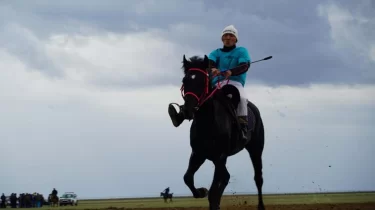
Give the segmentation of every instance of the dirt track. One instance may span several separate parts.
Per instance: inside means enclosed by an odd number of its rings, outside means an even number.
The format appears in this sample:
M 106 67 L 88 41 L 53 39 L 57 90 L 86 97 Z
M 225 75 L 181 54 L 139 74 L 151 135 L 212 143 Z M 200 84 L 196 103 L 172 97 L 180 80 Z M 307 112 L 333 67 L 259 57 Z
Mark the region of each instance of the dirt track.
M 375 202 L 374 203 L 370 203 L 348 204 L 323 204 L 301 205 L 296 205 L 298 204 L 290 205 L 267 205 L 266 208 L 268 210 L 375 210 Z M 144 210 L 207 210 L 207 208 L 201 207 L 171 207 L 169 208 L 109 208 L 106 210 L 131 210 L 129 209 L 139 210 L 143 209 Z M 256 206 L 224 206 L 220 209 L 223 210 L 257 210 Z M 85 209 L 88 210 L 90 209 Z

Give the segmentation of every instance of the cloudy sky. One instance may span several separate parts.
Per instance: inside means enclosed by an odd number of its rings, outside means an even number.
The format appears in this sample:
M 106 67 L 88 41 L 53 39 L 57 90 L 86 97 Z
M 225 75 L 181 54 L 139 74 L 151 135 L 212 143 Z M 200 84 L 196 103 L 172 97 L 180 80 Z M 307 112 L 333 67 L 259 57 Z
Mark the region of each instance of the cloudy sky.
M 40 192 L 47 195 L 55 186 L 60 192 L 74 191 L 81 197 L 157 196 L 168 185 L 175 194 L 192 195 L 182 180 L 190 156 L 189 136 L 190 121 L 178 128 L 174 128 L 167 113 L 168 102 L 183 102 L 179 90 L 182 75 L 181 66 L 182 56 L 204 55 L 221 46 L 220 33 L 225 26 L 233 23 L 239 32 L 239 45 L 247 47 L 253 61 L 271 55 L 274 59 L 253 65 L 248 73 L 246 91 L 248 98 L 259 107 L 265 124 L 266 140 L 264 155 L 264 193 L 363 190 L 375 190 L 375 131 L 373 127 L 375 122 L 375 2 L 370 0 L 320 1 L 272 1 L 238 0 L 234 2 L 220 0 L 106 1 L 50 1 L 46 0 L 28 1 L 1 0 L 0 8 L 0 193 Z M 256 188 L 253 179 L 253 170 L 248 154 L 244 151 L 229 159 L 228 166 L 232 178 L 225 193 L 238 192 L 256 193 Z M 213 164 L 207 161 L 196 174 L 196 186 L 209 187 L 213 176 Z

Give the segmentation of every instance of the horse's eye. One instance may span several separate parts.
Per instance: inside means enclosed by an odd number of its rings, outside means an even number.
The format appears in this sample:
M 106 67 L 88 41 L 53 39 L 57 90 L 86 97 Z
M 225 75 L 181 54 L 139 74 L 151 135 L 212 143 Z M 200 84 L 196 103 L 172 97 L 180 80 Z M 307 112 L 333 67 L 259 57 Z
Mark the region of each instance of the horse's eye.
M 194 73 L 192 76 L 191 74 L 191 79 L 195 79 L 196 75 Z

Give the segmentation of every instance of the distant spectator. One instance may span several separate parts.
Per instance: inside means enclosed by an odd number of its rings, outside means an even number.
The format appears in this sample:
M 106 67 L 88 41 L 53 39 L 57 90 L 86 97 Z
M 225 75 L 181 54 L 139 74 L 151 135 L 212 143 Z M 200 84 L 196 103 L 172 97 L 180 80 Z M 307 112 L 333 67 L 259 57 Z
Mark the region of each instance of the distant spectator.
M 0 198 L 1 203 L 0 201 L 1 204 L 0 205 L 0 208 L 6 208 L 6 198 L 4 194 L 3 192 Z

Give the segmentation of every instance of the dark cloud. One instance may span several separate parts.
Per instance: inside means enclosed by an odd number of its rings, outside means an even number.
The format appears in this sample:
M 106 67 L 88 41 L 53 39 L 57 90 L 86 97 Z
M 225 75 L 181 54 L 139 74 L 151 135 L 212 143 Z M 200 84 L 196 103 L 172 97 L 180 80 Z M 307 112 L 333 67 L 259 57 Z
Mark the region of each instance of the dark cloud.
M 248 78 L 259 80 L 271 85 L 301 85 L 313 83 L 375 83 L 375 74 L 370 69 L 375 69 L 375 62 L 361 56 L 356 51 L 349 47 L 344 50 L 336 48 L 330 34 L 331 27 L 326 18 L 318 16 L 318 5 L 330 3 L 330 1 L 316 1 L 304 2 L 295 0 L 286 2 L 264 1 L 247 1 L 243 0 L 232 3 L 225 1 L 192 1 L 186 2 L 165 1 L 161 4 L 155 1 L 133 2 L 114 1 L 107 4 L 97 1 L 82 1 L 78 3 L 71 1 L 56 4 L 46 1 L 42 1 L 37 5 L 13 3 L 7 2 L 15 11 L 26 12 L 26 8 L 30 9 L 32 15 L 37 16 L 42 23 L 32 23 L 37 29 L 43 31 L 40 36 L 61 32 L 68 33 L 85 33 L 90 26 L 97 27 L 103 30 L 118 32 L 127 32 L 135 30 L 135 24 L 140 30 L 154 28 L 164 30 L 164 35 L 173 41 L 208 53 L 212 50 L 221 46 L 220 33 L 223 27 L 229 24 L 233 24 L 239 29 L 240 45 L 247 47 L 253 61 L 272 54 L 274 58 L 266 63 L 259 63 L 252 66 Z M 350 1 L 335 2 L 335 4 L 357 16 L 370 19 L 374 17 L 373 3 L 369 1 L 356 2 Z M 358 28 L 364 41 L 373 41 L 372 35 L 375 29 L 374 24 L 370 22 Z M 49 27 L 39 27 L 44 24 Z

